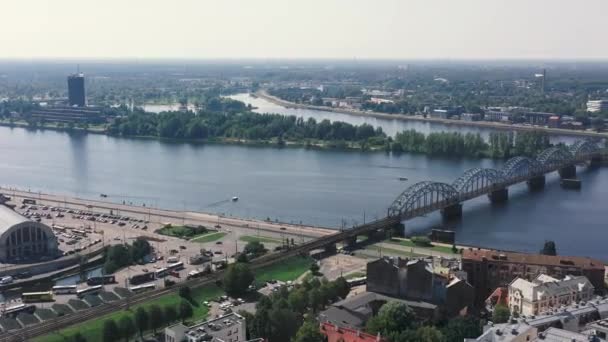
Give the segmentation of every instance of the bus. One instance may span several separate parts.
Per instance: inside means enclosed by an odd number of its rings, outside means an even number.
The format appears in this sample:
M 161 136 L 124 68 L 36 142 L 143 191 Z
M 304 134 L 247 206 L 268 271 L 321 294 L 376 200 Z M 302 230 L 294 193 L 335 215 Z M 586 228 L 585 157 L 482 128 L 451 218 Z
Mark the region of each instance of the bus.
M 347 280 L 347 282 L 350 288 L 351 287 L 358 286 L 366 284 L 367 278 L 368 277 L 364 276 L 362 277 L 354 278 Z
M 132 285 L 138 285 L 152 281 L 154 281 L 156 277 L 155 276 L 155 272 L 146 272 L 148 273 L 137 274 L 129 278 L 129 283 Z
M 173 263 L 168 265 L 167 268 L 168 270 L 173 271 L 178 271 L 184 269 L 184 263 L 180 261 L 180 262 Z
M 87 285 L 94 285 L 111 284 L 115 283 L 115 276 L 113 275 L 108 275 L 104 276 L 99 276 L 89 277 L 87 280 Z
M 167 268 L 162 268 L 155 271 L 155 276 L 158 280 L 158 278 L 162 278 L 168 275 L 169 273 L 169 269 Z
M 152 283 L 148 284 L 146 284 L 138 286 L 130 287 L 129 290 L 136 294 L 139 293 L 155 289 L 156 288 L 156 284 Z
M 36 204 L 36 200 L 32 199 L 28 199 L 26 198 L 22 200 L 22 203 L 25 204 L 30 204 L 34 205 Z
M 12 317 L 12 318 L 16 317 L 19 313 L 26 312 L 32 314 L 35 312 L 37 306 L 33 305 L 20 304 L 15 306 L 9 307 L 4 310 L 3 310 L 1 315 L 3 318 L 6 317 Z
M 42 302 L 46 302 L 53 301 L 53 292 L 51 291 L 46 291 L 44 292 L 38 292 L 22 293 L 21 297 L 23 302 L 25 303 Z
M 77 292 L 77 285 L 56 285 L 58 286 L 53 286 L 52 290 L 55 295 L 70 294 L 76 294 Z
M 77 290 L 76 295 L 78 296 L 76 297 L 82 298 L 86 295 L 91 294 L 96 294 L 100 292 L 102 288 L 102 285 L 96 285 L 98 286 L 93 286 L 86 288 Z

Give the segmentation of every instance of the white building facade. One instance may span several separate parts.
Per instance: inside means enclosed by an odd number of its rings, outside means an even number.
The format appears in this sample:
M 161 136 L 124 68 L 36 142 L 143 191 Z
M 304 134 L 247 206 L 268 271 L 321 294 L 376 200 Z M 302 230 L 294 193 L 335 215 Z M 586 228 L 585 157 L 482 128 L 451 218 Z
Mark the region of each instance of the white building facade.
M 535 315 L 540 315 L 558 308 L 562 306 L 567 306 L 578 302 L 590 300 L 593 296 L 594 292 L 594 288 L 590 281 L 584 276 L 567 276 L 561 280 L 542 274 L 530 282 L 522 278 L 515 279 L 508 287 L 510 312 L 528 316 Z

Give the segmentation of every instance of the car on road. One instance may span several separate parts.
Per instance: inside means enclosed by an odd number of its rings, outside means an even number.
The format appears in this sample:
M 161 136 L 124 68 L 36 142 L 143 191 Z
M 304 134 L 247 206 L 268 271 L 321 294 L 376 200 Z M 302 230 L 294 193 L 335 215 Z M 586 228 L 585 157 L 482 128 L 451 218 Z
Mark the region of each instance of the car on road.
M 187 249 L 187 247 L 186 246 L 180 245 L 179 248 L 183 250 Z
M 219 245 L 223 244 L 223 242 L 221 241 L 217 241 L 216 244 Z
M 219 229 L 222 227 L 218 224 L 217 223 L 214 227 L 214 228 Z
M 148 269 L 147 268 L 143 268 L 142 271 L 142 272 L 147 273 L 148 271 Z
M 284 227 L 280 227 L 280 230 L 286 230 L 286 228 Z

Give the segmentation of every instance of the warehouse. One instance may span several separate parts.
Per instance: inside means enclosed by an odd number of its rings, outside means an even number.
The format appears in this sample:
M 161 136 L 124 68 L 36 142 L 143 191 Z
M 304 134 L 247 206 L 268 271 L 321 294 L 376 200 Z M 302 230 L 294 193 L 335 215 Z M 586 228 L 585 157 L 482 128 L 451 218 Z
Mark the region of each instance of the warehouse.
M 58 255 L 58 248 L 56 238 L 51 228 L 44 224 L 30 220 L 24 217 L 10 208 L 0 204 L 0 262 L 9 263 L 24 261 L 35 261 L 39 260 L 43 257 L 54 257 Z

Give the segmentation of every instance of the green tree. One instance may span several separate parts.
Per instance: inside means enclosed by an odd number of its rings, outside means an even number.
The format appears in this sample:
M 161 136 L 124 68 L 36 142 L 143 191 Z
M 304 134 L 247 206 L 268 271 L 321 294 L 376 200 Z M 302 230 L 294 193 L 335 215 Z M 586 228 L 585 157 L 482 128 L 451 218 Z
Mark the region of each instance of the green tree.
M 119 324 L 119 328 L 120 332 L 127 342 L 128 342 L 129 338 L 135 334 L 136 330 L 135 324 L 134 323 L 130 315 L 124 315 L 120 320 L 118 326 Z
M 119 328 L 116 323 L 111 319 L 107 319 L 109 320 L 104 321 L 102 334 L 102 338 L 103 342 L 115 342 L 119 339 L 121 334 Z
M 79 332 L 78 331 L 75 335 L 74 334 L 70 340 L 72 342 L 87 342 L 86 338 Z
M 251 255 L 253 259 L 254 258 L 258 257 L 266 253 L 267 249 L 265 247 L 261 242 L 257 241 L 250 241 L 252 242 L 248 242 L 243 251 L 246 254 Z
M 444 342 L 445 340 L 443 335 L 440 330 L 435 327 L 431 326 L 425 326 L 417 328 L 414 334 L 415 341 L 426 342 Z
M 189 318 L 193 317 L 193 311 L 192 307 L 188 301 L 184 300 L 183 299 L 180 303 L 179 310 L 179 317 L 182 321 L 182 322 Z
M 148 320 L 149 322 L 148 314 L 144 308 L 139 306 L 135 312 L 135 324 L 139 332 L 141 338 L 142 336 L 143 338 L 143 333 L 148 327 Z
M 324 342 L 324 335 L 320 333 L 318 324 L 312 320 L 307 320 L 298 330 L 294 338 L 294 342 Z
M 317 275 L 319 272 L 320 268 L 317 262 L 313 262 L 310 267 L 310 270 L 313 275 Z
M 467 338 L 477 338 L 482 332 L 482 326 L 481 322 L 477 319 L 473 317 L 468 316 L 466 317 L 458 317 L 451 319 L 448 323 L 442 330 L 442 332 L 447 342 L 460 342 Z
M 274 309 L 269 312 L 269 316 L 271 328 L 271 333 L 269 336 L 269 342 L 277 342 L 290 341 L 297 331 L 300 324 L 298 318 L 293 311 L 285 308 L 281 308 L 279 309 Z
M 372 317 L 367 323 L 366 329 L 369 333 L 374 334 L 380 333 L 383 335 L 388 335 L 391 333 L 399 333 L 412 328 L 415 326 L 416 318 L 415 314 L 407 305 L 397 302 L 390 302 L 383 305 L 380 309 L 377 316 Z
M 168 325 L 174 322 L 179 318 L 178 313 L 174 305 L 167 305 L 163 307 L 163 312 L 164 322 Z
M 161 327 L 163 325 L 164 321 L 163 313 L 160 307 L 159 306 L 154 304 L 149 307 L 147 312 L 148 316 L 149 328 L 151 328 L 152 329 L 154 333 L 156 333 L 156 329 Z
M 510 314 L 509 308 L 502 304 L 500 304 L 495 306 L 492 316 L 492 319 L 493 323 L 497 324 L 501 323 L 505 323 L 509 320 Z
M 305 312 L 308 305 L 308 298 L 307 291 L 303 288 L 293 289 L 289 294 L 288 299 L 289 306 L 293 311 L 301 314 Z
M 184 286 L 179 288 L 179 296 L 185 299 L 188 299 L 188 301 L 191 297 L 191 290 L 189 286 Z
M 224 276 L 223 283 L 224 289 L 229 296 L 235 297 L 239 297 L 243 295 L 247 290 L 254 280 L 254 276 L 248 265 L 241 263 L 236 263 L 230 265 Z
M 346 298 L 350 291 L 350 287 L 348 283 L 344 277 L 338 277 L 333 283 L 336 293 L 337 296 L 343 299 Z
M 550 240 L 546 240 L 548 241 L 545 241 L 544 245 L 540 252 L 540 254 L 553 256 L 557 255 L 556 246 L 555 242 Z

